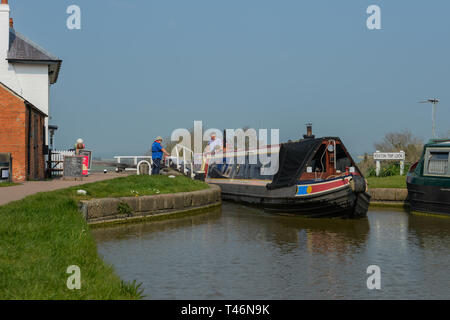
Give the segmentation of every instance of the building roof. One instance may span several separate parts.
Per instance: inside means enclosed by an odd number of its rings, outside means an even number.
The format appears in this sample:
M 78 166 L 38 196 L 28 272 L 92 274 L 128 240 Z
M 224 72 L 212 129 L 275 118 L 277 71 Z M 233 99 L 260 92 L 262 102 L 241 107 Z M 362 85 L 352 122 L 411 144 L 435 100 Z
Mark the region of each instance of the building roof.
M 45 64 L 49 65 L 49 69 L 50 83 L 52 84 L 56 82 L 58 77 L 62 61 L 62 60 L 47 51 L 12 28 L 10 28 L 9 49 L 7 60 L 12 63 L 22 63 Z

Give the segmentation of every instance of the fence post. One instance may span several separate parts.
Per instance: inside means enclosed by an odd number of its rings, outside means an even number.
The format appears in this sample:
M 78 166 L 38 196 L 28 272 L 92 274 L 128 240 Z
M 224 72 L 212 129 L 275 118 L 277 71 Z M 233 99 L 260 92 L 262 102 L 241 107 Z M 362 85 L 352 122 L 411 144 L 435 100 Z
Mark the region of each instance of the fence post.
M 179 153 L 178 146 L 177 144 L 175 149 L 176 151 L 176 166 L 177 170 L 180 170 L 180 166 L 181 167 L 179 163 Z
M 402 153 L 402 160 L 400 162 L 400 175 L 402 176 L 404 172 L 404 166 L 405 152 L 401 150 L 400 153 Z
M 376 163 L 376 176 L 378 177 L 380 173 L 381 166 L 380 164 L 380 160 L 377 160 Z M 375 152 L 379 153 L 380 151 L 378 150 Z

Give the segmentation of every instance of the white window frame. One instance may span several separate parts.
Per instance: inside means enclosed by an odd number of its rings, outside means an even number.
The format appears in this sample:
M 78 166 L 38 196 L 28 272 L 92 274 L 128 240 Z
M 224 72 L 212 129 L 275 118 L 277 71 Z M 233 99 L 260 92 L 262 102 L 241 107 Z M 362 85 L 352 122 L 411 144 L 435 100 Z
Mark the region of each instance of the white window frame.
M 450 177 L 450 148 L 447 147 L 443 148 L 430 147 L 426 149 L 424 160 L 424 171 L 423 175 L 425 176 L 442 177 Z M 446 151 L 449 155 L 448 158 L 447 173 L 445 174 L 432 174 L 428 173 L 429 161 L 430 156 L 432 152 L 445 153 Z

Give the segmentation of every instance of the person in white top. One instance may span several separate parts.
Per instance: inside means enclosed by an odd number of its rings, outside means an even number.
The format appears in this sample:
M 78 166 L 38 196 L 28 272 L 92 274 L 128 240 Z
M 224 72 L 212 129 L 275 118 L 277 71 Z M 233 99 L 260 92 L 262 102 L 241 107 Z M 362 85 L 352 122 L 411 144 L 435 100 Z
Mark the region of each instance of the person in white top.
M 208 153 L 213 154 L 219 152 L 223 149 L 222 140 L 219 138 L 217 138 L 216 133 L 212 132 L 210 136 L 211 138 L 209 142 L 208 143 L 208 150 L 207 148 Z

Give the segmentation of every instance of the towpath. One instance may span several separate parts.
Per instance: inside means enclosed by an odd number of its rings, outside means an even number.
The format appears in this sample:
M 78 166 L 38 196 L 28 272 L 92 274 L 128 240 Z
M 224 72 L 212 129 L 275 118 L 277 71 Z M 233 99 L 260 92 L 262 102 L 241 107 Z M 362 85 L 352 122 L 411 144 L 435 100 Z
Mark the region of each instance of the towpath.
M 56 190 L 84 184 L 94 182 L 106 180 L 111 179 L 118 177 L 126 176 L 126 174 L 120 173 L 94 173 L 85 178 L 81 181 L 66 180 L 60 179 L 56 179 L 45 181 L 27 181 L 22 184 L 16 186 L 4 187 L 0 187 L 0 205 L 3 205 L 13 201 L 20 200 L 30 195 L 40 192 L 44 192 Z

